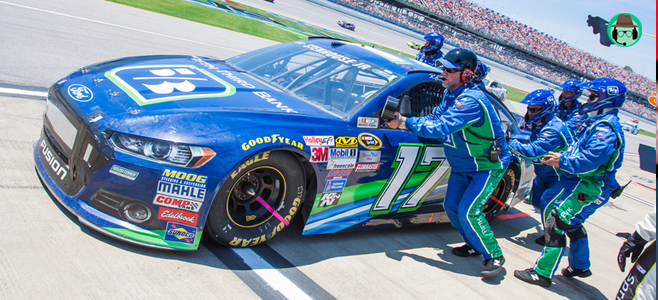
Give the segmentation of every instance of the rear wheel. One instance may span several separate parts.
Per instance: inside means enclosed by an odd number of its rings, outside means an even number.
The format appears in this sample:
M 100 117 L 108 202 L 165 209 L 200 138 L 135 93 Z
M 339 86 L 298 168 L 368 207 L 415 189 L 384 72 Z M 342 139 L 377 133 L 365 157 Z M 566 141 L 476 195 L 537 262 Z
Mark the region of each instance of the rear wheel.
M 504 203 L 506 203 L 516 182 L 516 175 L 514 171 L 510 168 L 508 168 L 505 173 L 498 185 L 492 194 L 487 202 L 483 207 L 483 212 L 487 220 L 490 221 L 494 219 L 500 212 L 504 207 Z
M 305 179 L 299 162 L 291 153 L 279 152 L 264 152 L 235 168 L 231 176 L 222 186 L 216 196 L 210 209 L 206 224 L 206 231 L 214 240 L 223 245 L 235 247 L 248 247 L 257 245 L 269 240 L 288 225 L 299 209 L 304 192 L 304 185 Z

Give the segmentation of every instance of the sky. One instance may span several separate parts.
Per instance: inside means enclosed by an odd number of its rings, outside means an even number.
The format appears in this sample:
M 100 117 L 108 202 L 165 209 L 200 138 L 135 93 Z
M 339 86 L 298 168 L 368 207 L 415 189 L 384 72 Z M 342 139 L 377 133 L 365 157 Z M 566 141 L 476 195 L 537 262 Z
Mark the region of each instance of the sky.
M 583 50 L 607 61 L 622 67 L 629 66 L 637 73 L 656 82 L 656 66 L 654 62 L 656 58 L 656 1 L 646 0 L 633 1 L 629 0 L 555 0 L 551 1 L 505 0 L 467 0 L 487 8 L 532 27 L 564 42 L 578 49 Z M 629 13 L 637 17 L 642 24 L 643 35 L 637 43 L 630 47 L 620 47 L 613 44 L 609 47 L 604 46 L 599 43 L 599 35 L 593 35 L 592 27 L 588 27 L 587 22 L 588 15 L 598 16 L 608 21 L 620 13 Z

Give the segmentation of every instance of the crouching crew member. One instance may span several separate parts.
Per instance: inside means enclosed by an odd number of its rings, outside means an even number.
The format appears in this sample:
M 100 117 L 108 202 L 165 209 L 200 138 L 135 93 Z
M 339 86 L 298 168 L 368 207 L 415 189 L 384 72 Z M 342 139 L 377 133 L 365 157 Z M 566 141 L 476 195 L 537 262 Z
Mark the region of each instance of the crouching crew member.
M 543 164 L 560 168 L 561 183 L 564 189 L 562 196 L 555 202 L 555 207 L 545 222 L 546 245 L 533 268 L 514 272 L 515 277 L 529 283 L 550 288 L 552 278 L 558 266 L 566 246 L 566 236 L 570 239 L 569 260 L 569 267 L 562 269 L 562 275 L 569 278 L 576 276 L 587 277 L 592 274 L 587 233 L 583 225 L 586 219 L 607 202 L 611 196 L 616 197 L 621 193 L 621 189 L 615 177 L 617 169 L 621 167 L 624 150 L 624 137 L 618 116 L 618 110 L 624 102 L 627 89 L 623 83 L 611 78 L 601 78 L 579 85 L 590 93 L 588 100 L 579 110 L 579 114 L 590 113 L 590 116 L 578 133 L 576 139 L 567 150 L 559 153 L 551 152 L 542 159 Z
M 532 160 L 534 165 L 535 177 L 530 195 L 531 202 L 534 207 L 540 210 L 543 225 L 544 224 L 553 207 L 554 202 L 561 196 L 563 190 L 560 181 L 559 169 L 541 163 L 541 158 L 551 151 L 556 152 L 566 150 L 573 140 L 572 136 L 564 122 L 554 115 L 555 107 L 555 99 L 550 90 L 539 89 L 528 94 L 520 103 L 527 104 L 527 111 L 525 115 L 525 129 L 531 131 L 530 142 L 525 144 L 513 139 L 510 143 L 510 151 L 523 159 Z M 544 245 L 544 236 L 542 235 L 534 241 L 540 245 Z

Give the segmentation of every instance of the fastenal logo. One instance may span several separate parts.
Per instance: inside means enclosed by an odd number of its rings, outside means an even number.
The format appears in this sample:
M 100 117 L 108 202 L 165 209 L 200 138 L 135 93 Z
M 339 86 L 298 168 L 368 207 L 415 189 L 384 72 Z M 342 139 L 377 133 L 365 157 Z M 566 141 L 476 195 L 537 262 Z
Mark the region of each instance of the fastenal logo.
M 621 13 L 612 18 L 609 23 L 607 28 L 610 39 L 615 45 L 622 47 L 629 47 L 634 45 L 640 40 L 642 33 L 642 25 L 638 18 L 631 14 L 625 13 Z

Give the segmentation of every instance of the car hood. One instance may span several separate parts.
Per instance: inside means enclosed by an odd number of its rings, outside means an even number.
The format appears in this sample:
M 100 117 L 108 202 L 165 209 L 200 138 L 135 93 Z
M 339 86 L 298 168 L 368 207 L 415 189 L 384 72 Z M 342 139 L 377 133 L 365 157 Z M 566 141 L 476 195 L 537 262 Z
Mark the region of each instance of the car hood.
M 125 58 L 87 66 L 58 82 L 55 86 L 82 118 L 113 130 L 138 134 L 142 131 L 146 136 L 163 137 L 164 132 L 183 132 L 204 135 L 254 126 L 259 123 L 270 124 L 274 121 L 325 118 L 339 120 L 339 118 L 281 90 L 275 88 L 229 66 L 224 61 L 194 56 L 145 56 Z

